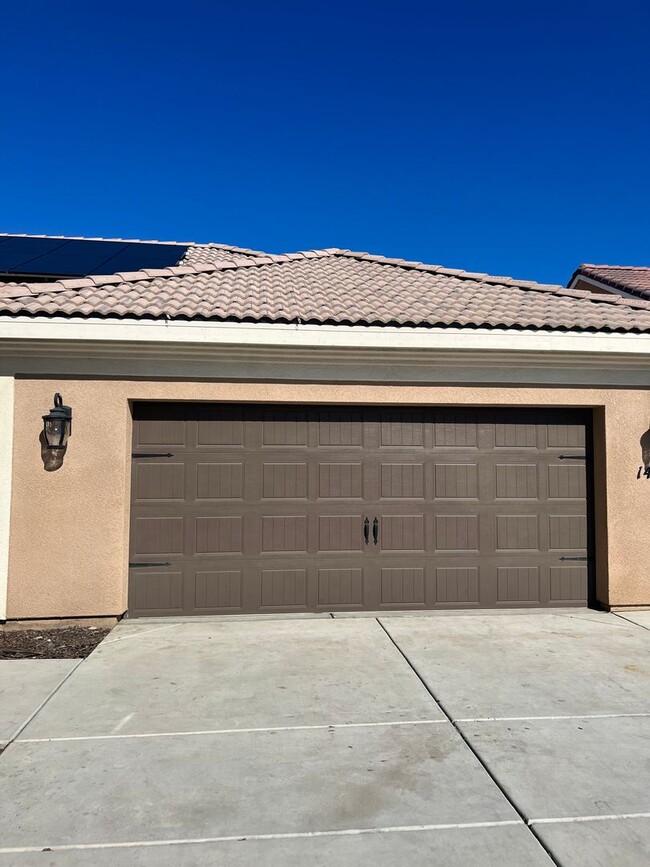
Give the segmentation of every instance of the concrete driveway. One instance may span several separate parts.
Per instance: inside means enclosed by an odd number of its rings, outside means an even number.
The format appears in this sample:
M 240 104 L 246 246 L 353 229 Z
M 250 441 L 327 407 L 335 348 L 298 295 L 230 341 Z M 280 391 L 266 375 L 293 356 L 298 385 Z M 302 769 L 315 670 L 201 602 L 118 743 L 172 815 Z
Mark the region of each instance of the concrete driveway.
M 0 867 L 7 865 L 271 865 L 431 865 L 638 865 L 650 861 L 650 638 L 648 616 L 562 610 L 544 613 L 435 613 L 430 615 L 123 622 L 80 666 L 60 669 L 62 682 L 36 714 L 43 692 L 19 712 L 27 722 L 1 756 Z

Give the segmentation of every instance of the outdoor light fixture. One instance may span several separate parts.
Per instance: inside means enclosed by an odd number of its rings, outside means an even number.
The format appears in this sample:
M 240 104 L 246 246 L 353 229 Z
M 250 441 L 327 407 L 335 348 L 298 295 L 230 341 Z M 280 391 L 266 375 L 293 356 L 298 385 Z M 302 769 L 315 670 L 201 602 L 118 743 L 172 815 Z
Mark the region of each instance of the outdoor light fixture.
M 72 411 L 69 406 L 63 405 L 60 392 L 54 395 L 54 407 L 48 414 L 43 416 L 44 428 L 44 437 L 48 449 L 57 451 L 66 448 L 68 438 L 71 432 Z

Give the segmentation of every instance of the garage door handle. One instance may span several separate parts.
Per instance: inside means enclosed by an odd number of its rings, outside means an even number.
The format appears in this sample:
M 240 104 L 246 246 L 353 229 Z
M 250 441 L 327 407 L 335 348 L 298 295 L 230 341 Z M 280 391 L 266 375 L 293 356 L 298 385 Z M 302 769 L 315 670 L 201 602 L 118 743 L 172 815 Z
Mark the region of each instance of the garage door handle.
M 163 567 L 172 566 L 171 562 L 145 562 L 141 563 L 129 562 L 129 568 L 159 567 Z
M 370 522 L 368 517 L 366 517 L 363 523 L 363 534 L 365 543 L 367 546 L 369 542 L 370 528 Z
M 566 455 L 562 454 L 558 456 L 560 460 L 565 460 L 570 459 L 568 460 L 579 459 L 585 459 L 587 455 L 577 455 L 579 454 L 573 455 Z
M 376 516 L 373 521 L 373 540 L 375 545 L 379 544 L 378 543 L 379 537 L 379 520 Z

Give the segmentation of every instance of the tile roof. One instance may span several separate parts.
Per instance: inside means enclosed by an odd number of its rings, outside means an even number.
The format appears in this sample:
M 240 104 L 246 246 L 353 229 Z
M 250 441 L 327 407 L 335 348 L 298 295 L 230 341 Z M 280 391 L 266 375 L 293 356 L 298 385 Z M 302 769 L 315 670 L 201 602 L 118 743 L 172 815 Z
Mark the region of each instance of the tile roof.
M 498 277 L 337 249 L 278 255 L 242 255 L 201 264 L 33 284 L 6 284 L 0 287 L 0 315 L 48 315 L 143 318 L 197 319 L 201 320 L 366 325 L 441 326 L 650 333 L 650 302 Z
M 570 283 L 582 276 L 590 278 L 605 285 L 628 293 L 646 300 L 650 300 L 650 267 L 636 266 L 618 266 L 583 264 L 575 271 Z
M 215 262 L 228 261 L 236 260 L 241 257 L 258 257 L 267 255 L 266 252 L 220 244 L 211 243 L 207 244 L 191 243 L 183 257 L 179 260 L 178 265 L 198 265 L 211 264 Z

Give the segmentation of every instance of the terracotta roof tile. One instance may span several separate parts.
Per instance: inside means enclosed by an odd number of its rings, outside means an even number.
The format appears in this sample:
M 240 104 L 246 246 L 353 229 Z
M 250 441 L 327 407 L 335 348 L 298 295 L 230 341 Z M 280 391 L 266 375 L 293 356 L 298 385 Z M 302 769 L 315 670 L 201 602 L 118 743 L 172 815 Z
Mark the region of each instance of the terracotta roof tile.
M 231 259 L 129 273 L 98 276 L 81 280 L 63 280 L 56 283 L 6 284 L 0 288 L 0 315 L 45 315 L 191 319 L 379 325 L 478 327 L 588 331 L 650 332 L 650 302 L 625 299 L 616 295 L 579 292 L 563 288 L 433 266 L 334 249 L 293 254 L 254 256 L 234 255 Z
M 581 276 L 588 277 L 604 285 L 617 289 L 646 300 L 650 300 L 650 267 L 640 266 L 619 266 L 583 264 L 575 272 L 570 282 Z
M 192 243 L 187 251 L 178 264 L 181 265 L 189 265 L 212 264 L 216 262 L 237 259 L 241 257 L 256 257 L 266 255 L 264 252 L 243 248 L 217 244 L 198 244 Z

